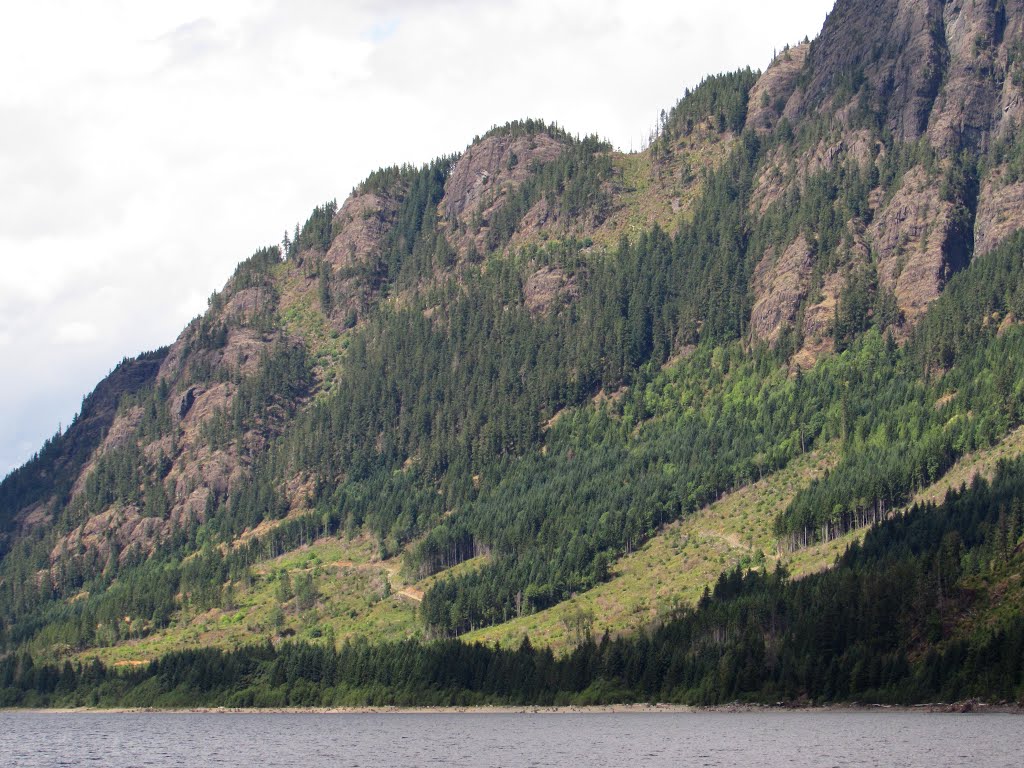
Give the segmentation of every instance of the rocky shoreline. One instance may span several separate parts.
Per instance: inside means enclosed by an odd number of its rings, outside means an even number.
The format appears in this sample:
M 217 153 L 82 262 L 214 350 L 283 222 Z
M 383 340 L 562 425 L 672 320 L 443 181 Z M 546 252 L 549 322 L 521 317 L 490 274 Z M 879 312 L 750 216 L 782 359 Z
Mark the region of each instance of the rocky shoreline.
M 686 714 L 719 713 L 747 714 L 756 713 L 826 713 L 857 714 L 875 712 L 946 714 L 1003 714 L 1024 715 L 1024 705 L 1008 703 L 990 703 L 974 700 L 946 703 L 939 702 L 915 705 L 895 705 L 851 703 L 819 706 L 788 703 L 765 705 L 738 702 L 706 707 L 672 704 L 621 704 L 586 706 L 492 706 L 406 707 L 402 706 L 243 708 L 209 707 L 179 708 L 98 708 L 89 707 L 67 708 L 12 708 L 0 709 L 0 713 L 75 714 L 328 714 L 540 714 Z

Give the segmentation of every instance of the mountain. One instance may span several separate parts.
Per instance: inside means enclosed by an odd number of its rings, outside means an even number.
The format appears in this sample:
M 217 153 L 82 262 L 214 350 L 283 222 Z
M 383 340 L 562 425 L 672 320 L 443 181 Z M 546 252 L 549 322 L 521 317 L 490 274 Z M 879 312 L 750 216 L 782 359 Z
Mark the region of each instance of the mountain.
M 1019 588 L 1024 562 L 1019 461 L 1024 410 L 1024 160 L 1024 1 L 839 0 L 817 39 L 784 49 L 766 71 L 711 76 L 663 114 L 646 150 L 631 155 L 534 119 L 493 128 L 455 156 L 373 172 L 343 203 L 321 204 L 279 244 L 255 251 L 170 347 L 123 363 L 86 398 L 77 421 L 0 484 L 0 686 L 7 702 L 98 701 L 307 703 L 293 691 L 310 676 L 283 668 L 308 654 L 370 670 L 338 693 L 336 700 L 540 700 L 539 690 L 427 677 L 398 694 L 395 656 L 433 671 L 478 663 L 499 678 L 523 663 L 533 680 L 558 666 L 558 692 L 581 702 L 658 695 L 705 703 L 731 697 L 920 700 L 939 695 L 1024 696 Z M 176 679 L 169 669 L 229 664 L 267 675 L 240 700 L 240 680 L 212 675 L 208 689 L 190 679 L 177 700 L 149 689 Z M 458 642 L 458 637 L 522 644 L 517 654 Z M 97 658 L 113 666 L 36 666 Z

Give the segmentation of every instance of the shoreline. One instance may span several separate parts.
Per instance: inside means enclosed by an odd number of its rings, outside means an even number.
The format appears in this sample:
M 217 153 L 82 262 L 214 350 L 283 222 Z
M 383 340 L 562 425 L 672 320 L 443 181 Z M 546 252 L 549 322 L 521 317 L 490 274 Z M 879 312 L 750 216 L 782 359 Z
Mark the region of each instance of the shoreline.
M 402 714 L 541 715 L 587 714 L 738 714 L 801 713 L 810 715 L 824 713 L 842 714 L 885 713 L 966 714 L 1001 714 L 1024 715 L 1024 706 L 1004 703 L 995 704 L 973 701 L 948 703 L 932 703 L 916 705 L 893 705 L 852 703 L 815 706 L 790 705 L 786 704 L 768 705 L 737 703 L 705 707 L 675 704 L 620 704 L 581 706 L 538 706 L 494 705 L 405 707 L 401 706 L 237 708 L 217 707 L 169 708 L 144 707 L 136 708 L 125 707 L 25 708 L 0 708 L 0 714 L 26 713 L 33 714 L 215 714 L 231 715 L 268 714 L 326 715 Z

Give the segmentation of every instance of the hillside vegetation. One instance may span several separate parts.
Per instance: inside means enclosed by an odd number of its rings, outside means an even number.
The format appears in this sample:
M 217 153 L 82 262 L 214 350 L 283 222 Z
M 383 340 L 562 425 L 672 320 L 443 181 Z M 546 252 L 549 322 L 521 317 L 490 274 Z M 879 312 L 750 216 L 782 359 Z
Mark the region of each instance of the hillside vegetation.
M 170 347 L 122 363 L 86 400 L 76 422 L 0 483 L 0 657 L 13 702 L 99 700 L 202 701 L 501 700 L 605 700 L 651 696 L 707 702 L 734 696 L 901 700 L 948 694 L 1019 696 L 1017 662 L 983 655 L 1015 653 L 1024 615 L 1018 600 L 1021 536 L 1014 464 L 1024 422 L 1024 143 L 1023 3 L 917 4 L 840 0 L 817 41 L 786 48 L 763 74 L 746 70 L 707 78 L 664 113 L 645 150 L 631 155 L 532 118 L 494 127 L 456 155 L 374 171 L 342 202 L 323 202 L 281 240 L 249 256 Z M 323 683 L 287 665 L 359 663 L 362 677 Z M 179 680 L 175 671 L 189 665 L 236 665 L 237 677 Z M 529 668 L 533 687 L 508 688 L 505 672 Z M 815 616 L 845 623 L 837 636 Z
M 365 642 L 261 644 L 226 652 L 213 649 L 174 652 L 142 668 L 116 671 L 99 663 L 38 667 L 28 655 L 12 655 L 0 662 L 0 703 L 5 705 L 116 704 L 135 706 L 303 706 L 413 704 L 589 704 L 640 700 L 708 704 L 730 701 L 858 701 L 901 703 L 986 696 L 1019 700 L 1024 692 L 1024 626 L 1002 601 L 1006 596 L 1020 604 L 1022 552 L 1008 543 L 1022 525 L 1024 461 L 1000 464 L 992 484 L 982 479 L 938 505 L 920 506 L 871 530 L 862 543 L 852 546 L 833 569 L 794 582 L 782 567 L 764 572 L 725 571 L 694 607 L 682 607 L 654 631 L 623 638 L 585 638 L 571 653 L 559 659 L 523 640 L 518 647 L 501 649 L 454 641 L 425 644 L 409 641 L 370 645 Z

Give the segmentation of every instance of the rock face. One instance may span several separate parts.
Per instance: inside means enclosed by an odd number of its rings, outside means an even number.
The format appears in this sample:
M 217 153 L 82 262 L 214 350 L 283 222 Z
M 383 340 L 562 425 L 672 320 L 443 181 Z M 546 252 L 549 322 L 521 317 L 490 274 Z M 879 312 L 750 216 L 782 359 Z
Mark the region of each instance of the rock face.
M 928 127 L 930 142 L 946 152 L 956 152 L 962 147 L 980 148 L 987 141 L 988 135 L 1001 116 L 998 106 L 999 92 L 995 77 L 996 65 L 1005 25 L 1005 14 L 1000 15 L 995 3 L 957 0 L 945 4 L 942 13 L 942 27 L 946 49 L 946 64 L 943 83 L 933 108 Z
M 913 141 L 925 132 L 932 107 L 938 95 L 948 57 L 944 46 L 943 0 L 839 0 L 811 48 L 808 58 L 807 87 L 790 101 L 784 113 L 793 120 L 814 113 L 830 111 L 840 104 L 852 100 L 865 84 L 876 111 L 883 115 L 887 126 L 899 141 Z
M 767 133 L 775 128 L 796 88 L 805 62 L 810 49 L 810 44 L 801 44 L 792 48 L 788 48 L 777 56 L 750 91 L 747 124 L 759 133 Z
M 978 2 L 958 0 L 947 5 L 947 37 L 953 57 L 944 92 L 949 94 L 945 107 L 954 115 L 948 122 L 950 132 L 963 137 L 965 146 L 986 149 L 990 143 L 990 135 L 1003 135 L 1024 121 L 1024 105 L 1021 98 L 1024 91 L 1024 61 L 1022 57 L 1021 41 L 1024 37 L 1024 2 L 1017 0 Z
M 756 267 L 753 278 L 753 291 L 756 298 L 752 309 L 750 327 L 753 338 L 775 344 L 784 328 L 792 325 L 795 320 L 800 306 L 807 293 L 814 264 L 812 247 L 802 234 L 778 257 L 770 248 Z
M 190 387 L 182 396 L 179 402 L 178 411 L 178 415 L 179 419 L 184 418 L 195 402 L 196 387 Z
M 997 170 L 990 175 L 982 185 L 978 203 L 975 224 L 975 257 L 983 257 L 1014 232 L 1024 227 L 1024 182 L 1020 181 L 1010 183 L 1004 182 L 1003 171 Z
M 400 203 L 397 189 L 392 192 L 356 192 L 346 200 L 332 221 L 332 229 L 335 234 L 328 249 L 322 258 L 328 268 L 329 292 L 333 299 L 332 307 L 327 308 L 328 319 L 337 332 L 346 329 L 350 323 L 349 319 L 366 313 L 379 287 L 376 263 L 384 249 L 388 235 L 395 223 Z M 298 294 L 307 295 L 318 290 L 317 282 L 311 274 L 298 290 Z M 309 257 L 315 265 L 322 257 L 314 253 Z M 282 303 L 287 305 L 294 296 L 285 296 Z
M 833 351 L 834 343 L 831 332 L 836 310 L 845 277 L 839 272 L 834 272 L 826 276 L 817 295 L 813 296 L 804 309 L 802 329 L 803 344 L 792 360 L 792 365 L 805 370 L 810 369 L 821 356 Z
M 834 350 L 833 325 L 842 292 L 851 274 L 871 270 L 871 254 L 861 226 L 852 222 L 848 225 L 849 244 L 841 248 L 836 268 L 822 276 L 808 294 L 808 298 L 802 308 L 802 323 L 800 330 L 802 341 L 801 349 L 795 354 L 792 363 L 803 369 L 810 369 L 822 356 Z
M 524 136 L 498 135 L 490 136 L 470 146 L 454 166 L 447 181 L 439 210 L 450 239 L 459 251 L 465 253 L 472 244 L 481 254 L 484 250 L 487 222 L 505 203 L 509 194 L 520 186 L 534 172 L 538 165 L 554 160 L 566 149 L 564 144 L 543 132 Z
M 861 168 L 873 162 L 882 149 L 877 139 L 872 137 L 868 130 L 859 129 L 850 131 L 843 131 L 841 135 L 822 139 L 808 150 L 794 156 L 781 149 L 771 152 L 759 173 L 751 198 L 750 211 L 759 216 L 767 212 L 768 208 L 794 188 L 802 189 L 809 178 L 820 172 L 831 169 L 837 164 L 851 162 Z
M 122 559 L 148 554 L 177 530 L 204 520 L 211 500 L 224 500 L 249 477 L 251 459 L 281 427 L 277 408 L 268 408 L 225 441 L 210 441 L 209 426 L 230 413 L 242 380 L 259 372 L 261 362 L 275 346 L 304 343 L 301 338 L 289 338 L 280 321 L 281 314 L 305 305 L 307 312 L 324 312 L 317 298 L 319 272 L 325 265 L 334 296 L 338 297 L 332 315 L 343 315 L 351 304 L 362 309 L 367 293 L 372 293 L 373 267 L 393 226 L 404 189 L 398 188 L 353 193 L 332 219 L 333 238 L 326 252 L 306 251 L 285 265 L 284 277 L 273 272 L 273 265 L 263 276 L 237 273 L 212 300 L 206 315 L 191 322 L 170 347 L 150 359 L 123 366 L 97 388 L 95 400 L 99 408 L 83 412 L 89 418 L 82 424 L 103 437 L 89 446 L 73 476 L 72 498 L 84 492 L 89 474 L 108 452 L 136 442 L 149 466 L 166 465 L 160 480 L 167 496 L 165 517 L 146 516 L 140 504 L 115 503 L 58 539 L 53 549 L 54 567 L 66 556 L 104 563 L 115 546 Z M 165 389 L 170 426 L 160 438 L 140 439 L 143 407 L 117 408 L 122 395 L 152 385 Z M 339 325 L 328 311 L 321 320 L 328 329 Z M 33 519 L 40 518 L 42 510 L 33 506 Z
M 394 221 L 398 208 L 398 201 L 389 195 L 374 193 L 363 193 L 350 196 L 335 215 L 332 228 L 337 232 L 326 254 L 326 260 L 336 270 L 343 270 L 368 261 L 372 256 L 378 253 Z
M 922 141 L 932 149 L 932 164 L 920 159 L 903 174 L 870 194 L 871 213 L 862 219 L 863 244 L 880 289 L 893 292 L 904 320 L 900 336 L 905 336 L 954 273 L 965 266 L 973 254 L 981 257 L 1019 228 L 1024 218 L 1024 183 L 1007 178 L 1005 166 L 990 167 L 975 193 L 970 185 L 953 189 L 943 181 L 963 155 L 980 156 L 1024 121 L 1024 0 L 838 0 L 818 39 L 778 56 L 751 91 L 747 126 L 767 136 L 784 116 L 797 132 L 809 123 L 813 140 L 794 153 L 783 147 L 772 150 L 759 170 L 750 202 L 751 214 L 762 216 L 777 202 L 801 190 L 816 173 L 843 163 L 859 168 L 882 167 L 886 151 L 867 122 L 887 130 L 897 145 Z M 801 315 L 807 356 L 816 358 L 822 331 L 845 278 L 819 275 L 810 291 L 788 264 L 785 254 L 763 254 L 752 280 L 751 336 L 772 341 Z M 840 255 L 838 261 L 849 268 L 859 257 Z
M 1021 39 L 1024 5 L 1018 0 L 839 0 L 826 22 L 819 38 L 812 43 L 802 77 L 807 87 L 794 91 L 783 113 L 793 121 L 814 114 L 827 115 L 846 106 L 880 116 L 897 141 L 913 141 L 927 134 L 930 144 L 948 154 L 965 147 L 983 148 L 992 132 L 1003 132 L 1011 120 L 1019 122 L 1022 113 L 1020 77 L 1014 77 L 1014 68 L 1020 66 L 1014 44 Z
M 937 180 L 929 178 L 923 168 L 915 168 L 906 174 L 902 184 L 889 203 L 876 217 L 868 230 L 867 238 L 876 257 L 879 286 L 894 293 L 899 307 L 907 321 L 912 324 L 939 294 L 946 281 L 966 263 L 966 254 L 954 231 L 953 221 L 954 205 L 941 199 Z

